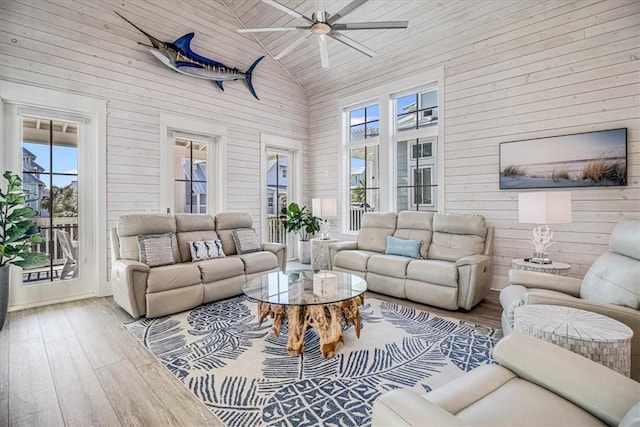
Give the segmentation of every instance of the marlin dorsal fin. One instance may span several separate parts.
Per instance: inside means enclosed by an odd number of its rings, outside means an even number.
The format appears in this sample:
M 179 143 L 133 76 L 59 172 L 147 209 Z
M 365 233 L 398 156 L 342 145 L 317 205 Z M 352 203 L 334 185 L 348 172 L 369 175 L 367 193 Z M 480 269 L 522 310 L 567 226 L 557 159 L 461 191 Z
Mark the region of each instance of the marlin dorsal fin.
M 184 51 L 187 52 L 191 51 L 190 44 L 195 34 L 193 32 L 184 35 L 175 41 L 173 44 Z

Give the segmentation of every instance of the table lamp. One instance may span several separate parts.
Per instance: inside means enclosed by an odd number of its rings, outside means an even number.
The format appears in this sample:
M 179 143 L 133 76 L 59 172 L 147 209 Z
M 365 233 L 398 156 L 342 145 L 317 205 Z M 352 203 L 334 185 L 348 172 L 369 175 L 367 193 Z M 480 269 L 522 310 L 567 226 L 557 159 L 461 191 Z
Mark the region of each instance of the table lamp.
M 542 264 L 551 264 L 546 249 L 554 243 L 553 237 L 553 233 L 547 224 L 572 223 L 571 198 L 571 192 L 530 192 L 530 193 L 518 193 L 518 203 L 519 223 L 533 223 L 539 225 L 533 229 L 531 243 L 534 245 L 535 251 L 531 262 Z
M 330 224 L 327 218 L 336 217 L 337 215 L 337 204 L 336 199 L 312 199 L 312 214 L 320 218 L 320 227 L 321 239 L 325 240 L 329 239 L 329 232 Z

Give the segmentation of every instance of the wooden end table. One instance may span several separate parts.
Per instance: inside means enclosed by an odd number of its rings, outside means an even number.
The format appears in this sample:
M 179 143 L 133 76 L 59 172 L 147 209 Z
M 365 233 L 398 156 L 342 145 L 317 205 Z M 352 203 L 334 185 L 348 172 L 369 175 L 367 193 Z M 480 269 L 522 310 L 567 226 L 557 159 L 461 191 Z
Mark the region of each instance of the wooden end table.
M 565 306 L 531 304 L 518 307 L 514 309 L 514 330 L 519 331 L 555 344 L 592 360 L 629 377 L 631 364 L 631 339 L 634 333 L 628 326 L 616 320 L 600 314 Z

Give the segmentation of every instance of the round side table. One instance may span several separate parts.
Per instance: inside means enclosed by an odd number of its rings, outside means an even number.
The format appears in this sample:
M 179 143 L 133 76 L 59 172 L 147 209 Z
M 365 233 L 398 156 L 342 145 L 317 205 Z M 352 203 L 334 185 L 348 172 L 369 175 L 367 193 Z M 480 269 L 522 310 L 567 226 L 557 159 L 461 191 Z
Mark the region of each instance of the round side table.
M 515 269 L 542 272 L 559 275 L 567 275 L 571 265 L 566 263 L 557 262 L 553 262 L 549 264 L 540 264 L 527 261 L 524 259 L 512 259 L 512 268 Z
M 514 330 L 519 331 L 555 344 L 592 360 L 629 377 L 631 364 L 630 360 L 632 331 L 629 327 L 618 321 L 603 315 L 569 307 L 550 305 L 540 305 L 534 304 L 517 307 L 514 311 Z
M 328 239 L 312 238 L 311 241 L 311 266 L 313 270 L 329 270 L 329 244 L 338 241 L 337 239 Z

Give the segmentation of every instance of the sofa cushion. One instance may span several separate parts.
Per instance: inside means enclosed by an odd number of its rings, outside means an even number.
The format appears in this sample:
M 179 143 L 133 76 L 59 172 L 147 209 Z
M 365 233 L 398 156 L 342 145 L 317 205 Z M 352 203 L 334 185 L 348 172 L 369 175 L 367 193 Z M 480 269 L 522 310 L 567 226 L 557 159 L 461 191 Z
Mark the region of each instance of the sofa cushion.
M 147 283 L 147 293 L 154 293 L 182 287 L 190 286 L 201 283 L 201 275 L 197 266 L 192 263 L 181 263 L 177 264 L 152 268 L 148 274 Z
M 173 249 L 173 234 L 169 233 L 162 234 L 142 235 L 137 236 L 139 248 L 139 260 L 150 267 L 164 266 L 176 263 L 174 256 Z
M 247 275 L 257 273 L 274 269 L 279 267 L 277 256 L 274 253 L 266 251 L 260 251 L 258 252 L 254 252 L 237 255 L 244 263 L 245 274 Z
M 402 211 L 397 215 L 397 227 L 393 235 L 396 237 L 407 239 L 417 239 L 421 240 L 420 254 L 420 258 L 427 259 L 429 247 L 432 239 L 432 224 L 434 215 L 432 212 Z
M 384 253 L 386 248 L 386 238 L 392 235 L 396 227 L 396 214 L 392 213 L 370 212 L 363 215 L 361 228 L 358 233 L 357 238 L 358 250 L 371 251 L 380 253 Z
M 435 214 L 433 220 L 433 235 L 431 244 L 428 253 L 428 259 L 454 262 L 463 257 L 472 255 L 481 254 L 484 252 L 487 227 L 484 218 L 479 215 L 461 215 Z
M 119 238 L 120 258 L 139 261 L 139 247 L 137 237 L 139 235 L 174 233 L 176 232 L 176 224 L 173 215 L 157 214 L 150 214 L 142 215 L 138 214 L 136 215 L 123 215 L 118 219 L 117 232 Z M 174 250 L 174 259 L 179 259 L 177 244 Z
M 580 297 L 587 300 L 629 307 L 635 309 L 640 309 L 640 261 L 611 252 L 606 252 L 597 259 L 587 272 L 583 279 L 580 291 Z
M 640 260 L 640 221 L 625 221 L 617 224 L 611 234 L 609 242 L 610 251 L 619 254 L 638 260 Z
M 200 261 L 214 258 L 225 257 L 220 240 L 206 240 L 202 241 L 189 241 L 190 255 L 193 262 Z
M 369 260 L 367 266 L 368 272 L 380 274 L 385 276 L 405 279 L 407 266 L 414 258 L 389 255 L 373 255 Z
M 402 256 L 413 258 L 419 258 L 422 241 L 418 239 L 406 239 L 388 236 L 385 254 L 389 255 L 393 255 Z
M 381 255 L 377 252 L 358 250 L 339 251 L 334 258 L 333 263 L 334 267 L 363 272 L 367 272 L 367 265 L 369 258 L 375 255 Z
M 191 251 L 190 242 L 197 241 L 211 241 L 220 240 L 216 232 L 212 230 L 201 230 L 199 231 L 192 231 L 178 232 L 176 236 L 180 257 L 182 262 L 189 262 L 193 261 Z
M 225 212 L 224 213 L 220 213 L 215 216 L 216 231 L 222 243 L 223 250 L 227 256 L 232 255 L 237 253 L 234 240 L 233 241 L 232 231 L 236 229 L 252 228 L 253 223 L 252 218 L 247 212 Z
M 176 235 L 180 256 L 182 262 L 188 262 L 192 261 L 189 244 L 188 241 L 220 240 L 215 230 L 215 220 L 211 215 L 203 214 L 193 214 L 175 213 L 176 229 Z
M 200 271 L 203 283 L 208 283 L 241 275 L 244 275 L 245 267 L 243 261 L 236 255 L 223 258 L 218 258 L 197 262 L 196 264 Z
M 256 233 L 252 227 L 247 229 L 240 229 L 232 230 L 232 237 L 238 254 L 243 254 L 252 252 L 261 251 L 262 249 Z
M 458 287 L 458 271 L 456 265 L 450 262 L 433 260 L 413 260 L 408 264 L 406 275 L 407 279 L 415 280 L 450 287 Z

